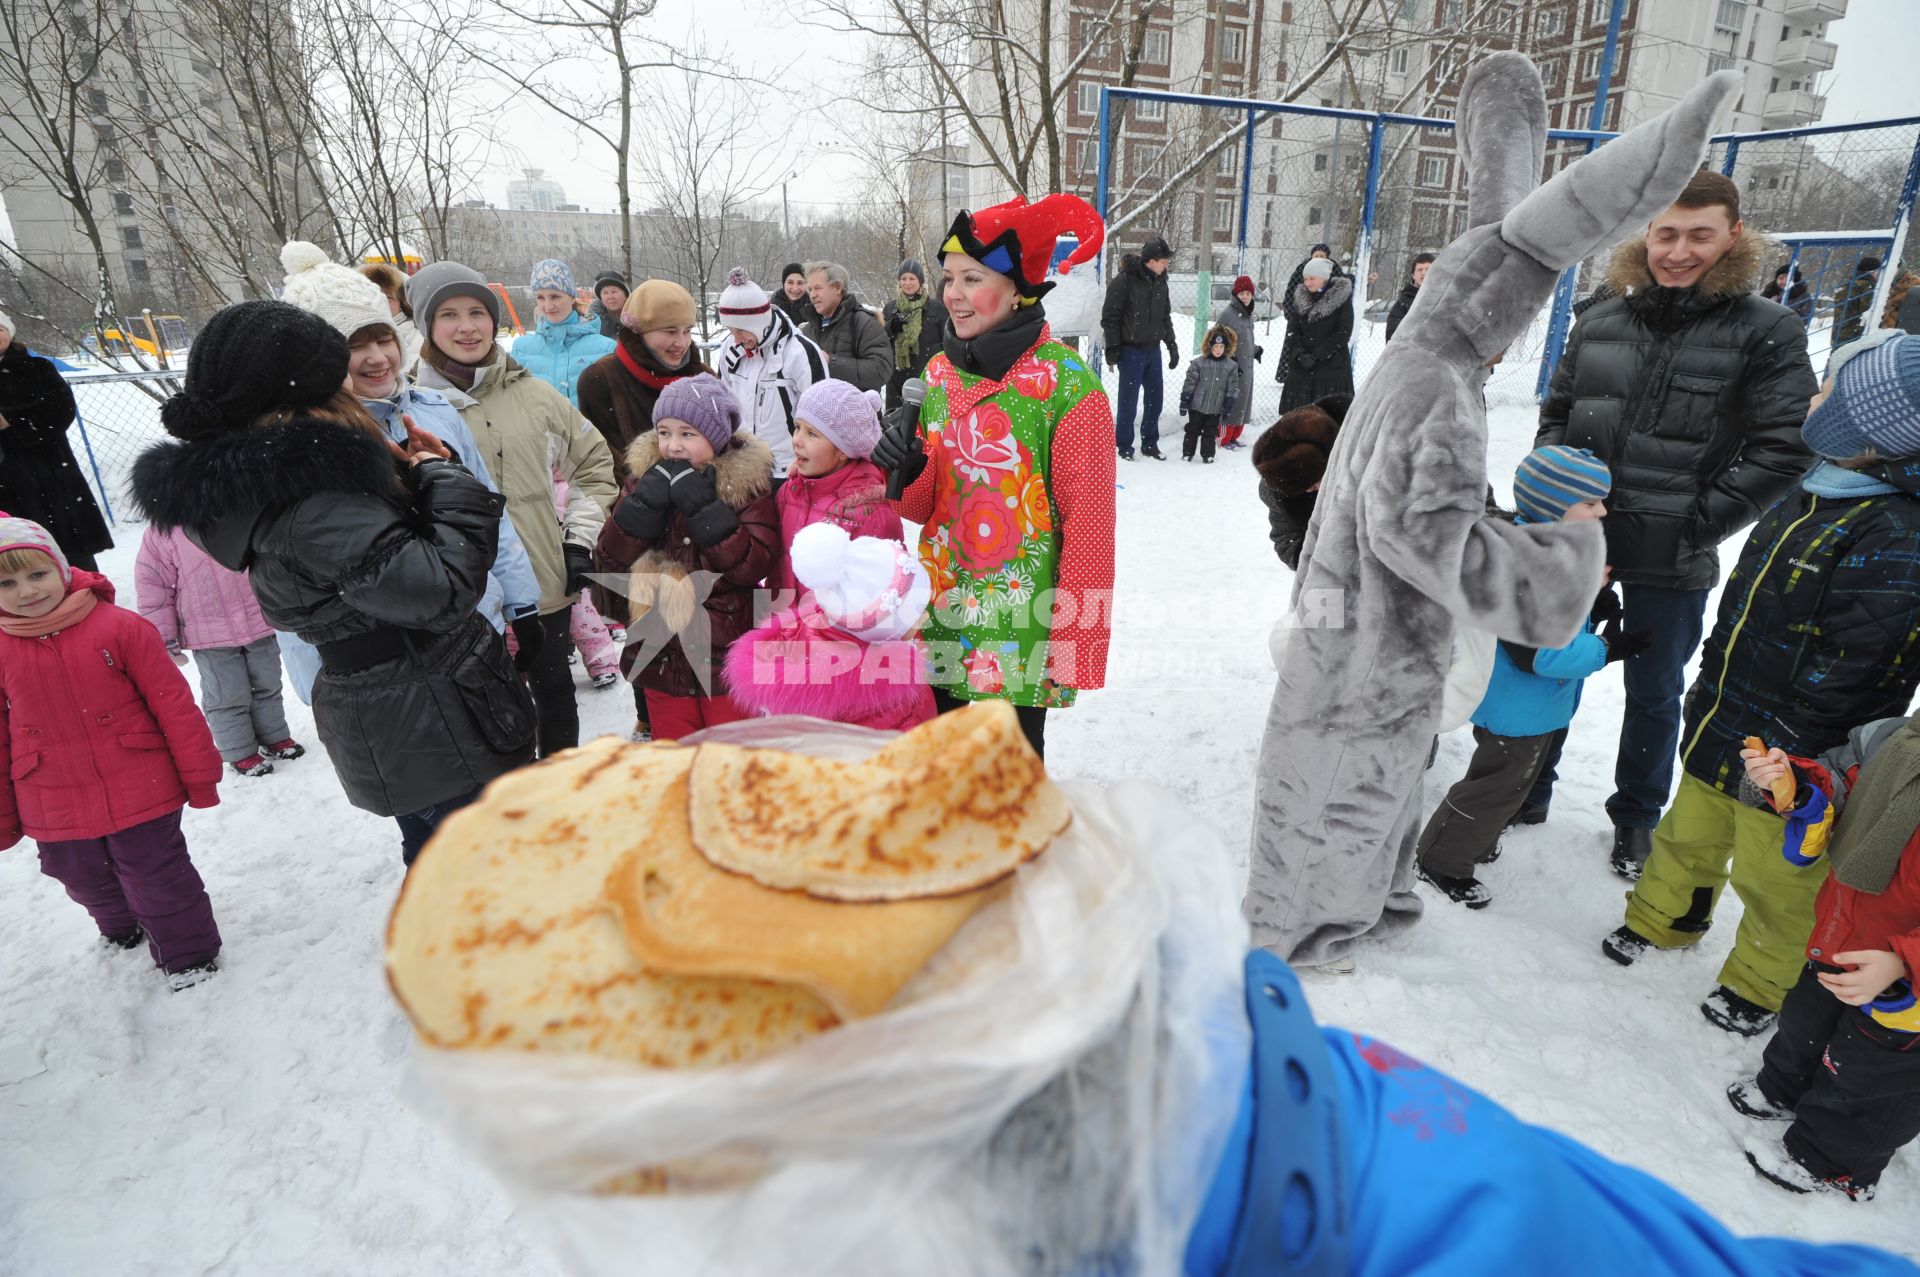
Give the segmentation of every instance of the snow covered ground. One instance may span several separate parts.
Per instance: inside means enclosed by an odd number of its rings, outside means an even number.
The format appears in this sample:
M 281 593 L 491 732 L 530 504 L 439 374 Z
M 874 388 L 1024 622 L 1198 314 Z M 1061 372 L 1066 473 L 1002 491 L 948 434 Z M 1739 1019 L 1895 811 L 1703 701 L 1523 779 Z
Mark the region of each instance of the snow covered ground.
M 152 1273 L 556 1274 L 491 1181 L 396 1098 L 412 1037 L 382 982 L 381 932 L 401 874 L 396 828 L 347 806 L 316 743 L 309 713 L 289 696 L 296 733 L 317 749 L 266 780 L 228 780 L 219 809 L 188 813 L 188 834 L 226 937 L 221 974 L 205 985 L 172 995 L 139 953 L 103 952 L 83 911 L 37 871 L 30 843 L 0 857 L 0 1024 L 0 1271 L 43 1277 Z M 1897 1158 L 1871 1205 L 1789 1197 L 1755 1179 L 1738 1150 L 1749 1125 L 1725 1105 L 1724 1085 L 1756 1068 L 1763 1042 L 1733 1040 L 1698 1015 L 1739 916 L 1731 892 L 1701 948 L 1621 969 L 1599 955 L 1599 939 L 1620 922 L 1623 885 L 1607 869 L 1604 813 L 1622 694 L 1617 669 L 1594 677 L 1571 737 L 1551 824 L 1514 832 L 1486 877 L 1497 899 L 1475 914 L 1430 897 L 1428 919 L 1401 940 L 1362 948 L 1355 977 L 1307 976 L 1320 1019 L 1381 1035 L 1512 1107 L 1666 1179 L 1743 1232 L 1874 1241 L 1920 1257 L 1920 1172 L 1912 1149 Z M 1110 784 L 1147 780 L 1172 788 L 1243 860 L 1250 827 L 1250 778 L 1272 681 L 1265 640 L 1290 584 L 1269 546 L 1246 452 L 1211 465 L 1142 461 L 1121 467 L 1117 625 L 1110 686 L 1049 721 L 1049 763 L 1058 773 Z M 1533 433 L 1530 407 L 1496 409 L 1489 468 L 1502 491 Z M 624 732 L 632 707 L 623 689 L 597 693 L 580 684 L 585 733 Z M 1428 801 L 1463 771 L 1471 743 L 1465 731 L 1443 741 Z M 130 596 L 137 529 L 123 526 L 105 569 Z

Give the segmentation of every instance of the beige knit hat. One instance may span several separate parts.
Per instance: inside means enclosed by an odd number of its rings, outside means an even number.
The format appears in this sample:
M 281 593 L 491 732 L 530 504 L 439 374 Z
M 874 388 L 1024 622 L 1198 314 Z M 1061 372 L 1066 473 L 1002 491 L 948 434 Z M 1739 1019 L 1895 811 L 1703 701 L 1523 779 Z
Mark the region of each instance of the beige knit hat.
M 324 249 L 305 241 L 291 241 L 282 248 L 281 261 L 287 273 L 282 300 L 315 314 L 348 339 L 366 327 L 384 326 L 397 333 L 385 294 L 374 283 L 354 269 L 331 261 Z
M 686 289 L 669 281 L 649 279 L 634 287 L 622 311 L 621 323 L 624 328 L 640 334 L 665 328 L 694 325 L 696 309 L 694 299 Z

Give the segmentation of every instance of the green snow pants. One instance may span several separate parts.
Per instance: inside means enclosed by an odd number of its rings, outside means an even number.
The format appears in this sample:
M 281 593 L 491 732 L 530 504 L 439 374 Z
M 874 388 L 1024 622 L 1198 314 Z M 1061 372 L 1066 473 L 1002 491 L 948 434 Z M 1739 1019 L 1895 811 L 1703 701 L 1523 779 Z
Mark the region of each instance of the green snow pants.
M 1719 982 L 1740 996 L 1777 1012 L 1806 962 L 1804 950 L 1813 925 L 1815 899 L 1828 871 L 1824 858 L 1804 867 L 1792 865 L 1781 855 L 1786 825 L 1778 815 L 1746 805 L 1692 776 L 1683 774 L 1677 795 L 1654 832 L 1652 850 L 1641 877 L 1627 897 L 1626 924 L 1658 948 L 1681 948 L 1697 943 L 1710 926 L 1715 905 L 1729 878 L 1744 907 L 1733 948 L 1719 974 Z

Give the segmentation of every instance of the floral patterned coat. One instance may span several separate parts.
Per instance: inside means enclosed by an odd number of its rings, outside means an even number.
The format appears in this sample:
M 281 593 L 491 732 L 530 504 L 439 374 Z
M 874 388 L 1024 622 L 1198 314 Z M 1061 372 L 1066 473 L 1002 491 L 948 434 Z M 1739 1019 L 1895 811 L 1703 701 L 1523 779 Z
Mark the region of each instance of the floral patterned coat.
M 1096 373 L 1046 328 L 1000 382 L 960 372 L 943 352 L 929 361 L 924 376 L 929 388 L 920 417 L 929 462 L 899 503 L 902 517 L 922 524 L 920 556 L 932 579 L 933 599 L 922 634 L 934 686 L 963 699 L 1000 698 L 1021 706 L 1069 707 L 1077 691 L 1104 687 L 1114 581 L 1115 473 L 1111 407 Z

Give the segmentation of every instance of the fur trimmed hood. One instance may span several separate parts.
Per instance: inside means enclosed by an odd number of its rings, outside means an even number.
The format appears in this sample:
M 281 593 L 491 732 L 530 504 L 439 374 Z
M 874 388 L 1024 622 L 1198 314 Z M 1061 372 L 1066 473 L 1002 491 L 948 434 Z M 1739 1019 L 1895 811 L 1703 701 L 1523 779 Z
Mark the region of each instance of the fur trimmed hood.
M 830 625 L 810 598 L 799 607 L 778 612 L 730 646 L 723 665 L 727 692 L 741 707 L 762 715 L 800 715 L 859 724 L 911 712 L 926 695 L 925 662 L 918 643 L 909 638 L 866 643 Z
M 772 492 L 773 455 L 767 444 L 745 429 L 735 431 L 728 449 L 716 455 L 712 464 L 715 470 L 715 488 L 720 499 L 736 512 Z M 637 437 L 629 447 L 626 456 L 629 473 L 635 476 L 643 475 L 661 460 L 654 433 L 648 432 Z
M 1702 301 L 1711 304 L 1733 297 L 1755 293 L 1770 279 L 1768 264 L 1780 258 L 1785 249 L 1763 234 L 1746 230 L 1723 257 L 1707 270 L 1696 285 Z M 1643 294 L 1657 286 L 1649 264 L 1644 239 L 1636 237 L 1617 246 L 1609 261 L 1605 282 L 1619 296 Z
M 164 442 L 151 447 L 137 458 L 130 480 L 132 495 L 150 523 L 163 531 L 180 526 L 199 533 L 229 518 L 293 504 L 331 492 L 398 497 L 402 492 L 394 459 L 385 440 L 366 430 L 310 417 L 299 417 L 284 424 L 209 435 L 190 443 Z
M 1288 318 L 1314 322 L 1327 318 L 1351 301 L 1354 293 L 1352 278 L 1336 274 L 1330 278 L 1327 287 L 1317 295 L 1306 289 L 1304 281 L 1296 286 L 1288 301 L 1286 308 Z
M 1215 338 L 1224 338 L 1227 346 L 1226 359 L 1235 359 L 1240 341 L 1233 327 L 1225 323 L 1215 322 L 1207 332 L 1200 345 L 1197 357 L 1208 357 Z

